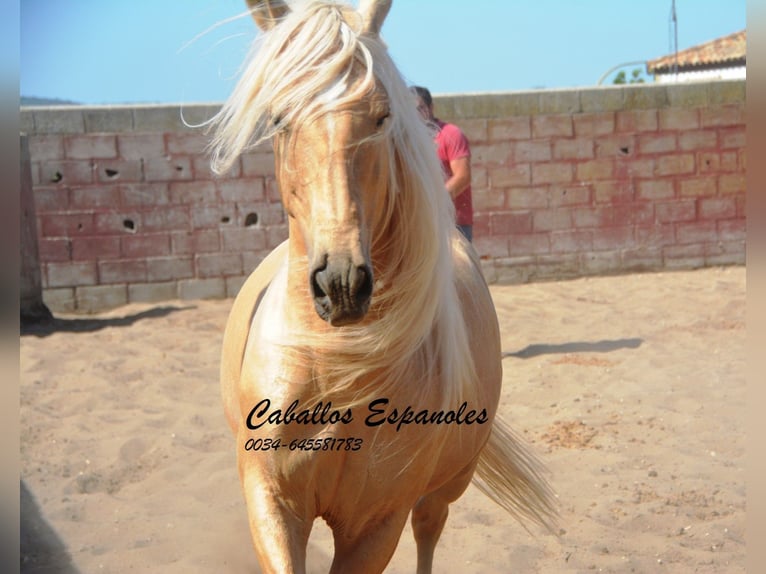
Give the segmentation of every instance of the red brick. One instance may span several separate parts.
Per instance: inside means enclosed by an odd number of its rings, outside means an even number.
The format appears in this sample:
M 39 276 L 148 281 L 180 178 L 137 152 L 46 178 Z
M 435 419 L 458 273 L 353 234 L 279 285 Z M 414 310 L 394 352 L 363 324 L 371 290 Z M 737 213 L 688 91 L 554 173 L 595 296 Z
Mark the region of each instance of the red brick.
M 552 209 L 538 210 L 533 212 L 533 230 L 536 232 L 569 229 L 572 227 L 572 210 L 568 208 L 560 208 L 556 209 Z
M 706 198 L 699 201 L 699 219 L 703 220 L 710 219 L 727 219 L 736 217 L 737 209 L 735 200 L 732 198 Z
M 621 251 L 621 255 L 622 267 L 624 271 L 638 271 L 657 270 L 663 268 L 663 258 L 662 249 L 658 247 L 647 247 L 642 245 L 636 248 L 625 249 Z
M 684 197 L 715 196 L 717 191 L 717 181 L 715 177 L 701 177 L 681 180 L 679 183 L 679 196 Z
M 116 187 L 106 186 L 99 186 L 97 187 L 76 187 L 71 189 L 70 194 L 70 205 L 72 209 L 84 209 L 111 208 L 119 206 L 120 196 L 119 191 Z
M 472 197 L 473 209 L 476 211 L 490 211 L 503 208 L 505 205 L 505 192 L 501 189 L 494 188 L 492 189 L 472 189 Z
M 697 244 L 715 241 L 717 238 L 717 230 L 715 221 L 708 221 L 704 222 L 679 224 L 676 229 L 676 237 L 679 245 L 690 244 Z
M 714 149 L 717 148 L 718 143 L 717 132 L 714 130 L 696 130 L 694 131 L 689 131 L 679 134 L 679 148 L 684 151 L 689 150 Z
M 138 183 L 119 185 L 118 187 L 121 205 L 127 207 L 147 207 L 167 205 L 169 201 L 168 183 L 155 183 L 148 184 Z
M 590 186 L 582 185 L 572 186 L 561 187 L 555 186 L 551 188 L 549 195 L 549 203 L 551 207 L 587 204 L 591 202 L 591 190 Z
M 70 239 L 66 238 L 38 238 L 38 250 L 40 263 L 57 262 L 64 262 L 71 261 L 72 257 L 72 248 Z
M 275 248 L 288 238 L 289 230 L 287 225 L 278 225 L 267 228 L 267 244 L 269 249 Z
M 626 159 L 618 158 L 615 162 L 615 178 L 621 180 L 645 179 L 652 178 L 653 180 L 656 164 L 656 158 Z
M 722 149 L 745 148 L 746 137 L 745 136 L 745 129 L 744 126 L 740 128 L 728 129 L 722 129 L 719 131 L 720 145 Z
M 524 209 L 547 208 L 549 204 L 548 193 L 547 187 L 533 187 L 525 188 L 520 187 L 510 189 L 507 193 L 508 203 L 507 207 L 511 209 Z
M 81 262 L 57 263 L 46 263 L 46 270 L 47 284 L 43 287 L 52 288 L 90 285 L 94 285 L 98 283 L 97 269 L 95 261 L 85 261 Z
M 265 197 L 264 183 L 262 179 L 239 179 L 241 180 L 223 181 L 217 182 L 217 187 L 222 201 L 227 202 L 247 202 L 262 201 Z
M 529 116 L 514 117 L 499 119 L 490 119 L 488 122 L 488 138 L 490 142 L 495 142 L 511 140 L 518 140 L 529 139 L 531 136 L 531 124 Z
M 490 235 L 490 213 L 486 212 L 480 212 L 475 210 L 474 214 L 473 223 L 473 230 L 474 236 L 481 235 Z M 270 238 L 269 238 L 269 247 L 271 247 Z
M 607 157 L 629 158 L 636 155 L 637 140 L 634 135 L 623 134 L 613 135 L 614 136 L 601 137 L 595 140 L 596 157 L 602 158 Z
M 144 168 L 145 180 L 149 182 L 160 181 L 182 181 L 192 179 L 193 175 L 191 167 L 191 161 L 189 157 L 149 157 L 144 159 Z
M 739 154 L 734 151 L 729 152 L 700 152 L 697 157 L 697 163 L 699 174 L 717 174 L 729 172 L 735 172 L 739 170 Z
M 186 231 L 181 231 L 170 233 L 171 243 L 171 252 L 177 254 L 185 254 L 217 252 L 221 249 L 219 233 L 218 229 L 205 229 L 192 232 Z
M 143 258 L 167 255 L 171 254 L 170 241 L 170 235 L 167 233 L 145 233 L 147 234 L 127 235 L 122 237 L 122 253 L 124 257 L 131 258 Z
M 193 267 L 193 261 L 191 257 L 180 257 L 176 255 L 171 257 L 151 257 L 146 260 L 147 272 L 147 280 L 153 282 L 187 279 L 194 277 Z
M 637 184 L 638 199 L 645 200 L 669 199 L 674 197 L 675 191 L 674 181 L 670 179 L 656 179 L 652 180 L 639 182 Z
M 675 243 L 675 225 L 671 223 L 662 224 L 658 223 L 653 225 L 639 226 L 635 227 L 636 241 L 638 245 L 651 248 L 671 245 Z
M 488 167 L 494 167 L 500 165 L 507 165 L 511 156 L 511 150 L 510 146 L 496 145 L 480 144 L 471 146 L 471 157 L 472 163 L 479 165 L 485 165 Z
M 244 251 L 262 250 L 267 248 L 265 230 L 254 227 L 248 228 L 239 228 L 221 229 L 220 233 L 223 252 L 238 253 Z
M 247 177 L 261 177 L 270 176 L 275 174 L 275 160 L 273 152 L 252 152 L 241 155 L 241 166 L 242 174 Z
M 655 204 L 656 221 L 660 223 L 664 223 L 690 221 L 696 220 L 696 202 L 693 200 L 680 200 L 669 202 L 662 202 Z
M 746 221 L 743 217 L 739 219 L 731 219 L 718 221 L 717 224 L 719 240 L 724 241 L 742 241 L 746 240 Z
M 552 157 L 551 146 L 551 141 L 521 141 L 514 144 L 514 159 L 517 164 L 522 163 L 545 162 L 550 161 Z
M 635 247 L 635 235 L 633 226 L 616 226 L 597 229 L 592 230 L 592 249 L 597 250 L 623 249 Z
M 589 136 L 599 136 L 613 133 L 615 130 L 615 114 L 611 112 L 601 112 L 597 113 L 573 114 L 574 133 L 576 137 Z
M 76 236 L 71 239 L 72 260 L 81 260 L 118 259 L 120 256 L 120 239 L 116 237 L 88 236 L 84 237 Z
M 74 185 L 89 184 L 94 181 L 94 168 L 90 161 L 47 161 L 41 163 L 39 177 L 41 183 L 47 185 L 53 184 L 68 185 Z
M 655 222 L 655 204 L 648 202 L 642 202 L 640 203 L 628 203 L 616 204 L 612 206 L 612 217 L 614 225 L 618 226 L 627 225 L 646 225 Z
M 736 173 L 738 174 L 724 174 L 719 177 L 719 190 L 721 194 L 732 194 L 745 193 L 746 189 L 746 176 L 743 174 Z
M 555 231 L 551 233 L 550 242 L 551 240 L 551 253 L 576 253 L 591 251 L 593 246 L 592 236 L 592 232 L 588 230 L 569 230 L 567 231 Z
M 168 153 L 175 155 L 205 155 L 207 147 L 210 142 L 210 137 L 204 134 L 190 133 L 168 133 L 165 137 L 165 146 Z
M 532 164 L 532 184 L 558 183 L 565 183 L 573 181 L 573 167 L 571 163 L 553 163 Z
M 507 236 L 502 236 L 491 235 L 475 237 L 473 243 L 474 247 L 481 258 L 507 258 L 509 255 L 509 240 Z
M 194 229 L 207 228 L 217 228 L 223 225 L 233 225 L 236 217 L 236 205 L 228 203 L 224 204 L 217 204 L 192 206 L 190 210 L 191 214 L 191 226 Z
M 593 181 L 610 179 L 614 177 L 614 160 L 610 159 L 598 159 L 579 163 L 578 162 L 576 170 L 576 177 L 578 181 L 583 181 L 588 182 Z
M 69 190 L 65 187 L 38 187 L 34 187 L 34 195 L 35 209 L 38 214 L 49 212 L 61 212 L 69 210 Z
M 112 135 L 100 135 L 88 134 L 86 135 L 75 135 L 66 137 L 64 141 L 65 153 L 67 158 L 74 159 L 117 158 L 117 143 L 116 136 Z
M 93 232 L 106 235 L 121 235 L 125 233 L 134 233 L 140 230 L 141 220 L 141 216 L 138 212 L 132 211 L 108 211 L 94 214 L 94 223 Z
M 633 184 L 627 181 L 605 181 L 603 182 L 598 182 L 593 185 L 594 193 L 594 199 L 596 204 L 601 204 L 605 203 L 614 204 L 629 202 L 633 202 L 635 198 L 635 192 Z
M 267 226 L 280 225 L 284 224 L 287 220 L 285 211 L 280 204 L 268 204 L 264 206 L 261 206 L 258 210 L 260 224 L 265 227 Z
M 477 144 L 487 142 L 488 136 L 487 119 L 461 119 L 460 124 L 461 129 L 467 138 L 469 142 Z
M 553 145 L 553 157 L 558 160 L 575 159 L 590 159 L 594 158 L 594 143 L 592 139 L 588 138 L 577 138 L 573 139 L 560 139 L 555 141 Z
M 730 105 L 707 108 L 701 109 L 701 125 L 704 127 L 717 127 L 737 125 L 745 125 L 744 108 L 741 104 Z
M 125 182 L 140 182 L 144 179 L 143 168 L 143 163 L 139 160 L 100 160 L 93 166 L 96 173 L 97 180 L 102 183 Z
M 168 192 L 168 196 L 171 203 L 184 205 L 191 204 L 216 204 L 218 201 L 218 195 L 216 183 L 212 181 L 190 181 L 188 182 L 173 182 L 169 184 Z
M 695 158 L 693 154 L 676 154 L 664 156 L 658 158 L 655 170 L 655 174 L 659 176 L 691 174 L 695 171 Z
M 638 149 L 640 154 L 648 154 L 665 153 L 677 150 L 677 138 L 676 134 L 668 133 L 661 133 L 659 134 L 644 134 L 638 137 Z
M 146 282 L 147 278 L 147 266 L 145 260 L 125 259 L 120 260 L 104 261 L 98 262 L 99 284 L 114 284 L 125 283 Z
M 510 166 L 505 166 L 492 168 L 488 170 L 489 185 L 494 188 L 499 187 L 503 187 L 524 185 L 528 185 L 531 181 L 531 166 L 528 164 L 517 164 Z
M 659 125 L 657 111 L 655 110 L 628 110 L 626 111 L 618 111 L 616 114 L 616 131 L 621 132 L 635 133 L 640 132 L 656 131 Z
M 43 215 L 39 218 L 41 223 L 40 230 L 43 237 L 70 237 L 79 234 L 90 234 L 95 230 L 94 213 L 70 213 Z
M 237 276 L 243 274 L 242 259 L 238 253 L 228 253 L 226 254 L 203 254 L 195 256 L 196 267 L 197 271 L 197 277 L 202 278 L 212 278 L 226 276 Z
M 30 158 L 35 162 L 40 162 L 50 160 L 64 160 L 64 137 L 59 135 L 46 134 L 32 136 L 28 137 Z
M 699 112 L 697 109 L 675 108 L 666 108 L 659 111 L 659 125 L 661 130 L 689 130 L 698 129 L 700 126 Z
M 613 224 L 613 217 L 614 211 L 612 207 L 598 207 L 580 208 L 573 210 L 572 217 L 572 222 L 575 228 L 596 228 L 605 227 Z
M 528 233 L 524 234 L 512 233 L 509 238 L 510 256 L 534 255 L 550 253 L 551 249 L 550 242 L 550 233 Z
M 188 229 L 192 226 L 189 211 L 186 207 L 178 207 L 165 207 L 158 209 L 143 212 L 141 218 L 142 230 L 148 232 Z
M 527 211 L 515 211 L 513 212 L 503 212 L 490 214 L 490 233 L 493 235 L 505 235 L 517 233 L 526 233 L 531 232 L 532 226 L 532 219 L 531 212 Z
M 574 134 L 572 116 L 568 114 L 559 114 L 555 115 L 541 115 L 532 117 L 532 137 L 536 138 L 553 137 L 572 137 Z
M 164 138 L 162 133 L 142 133 L 138 134 L 118 134 L 117 139 L 117 144 L 120 157 L 124 159 L 160 158 L 166 155 Z

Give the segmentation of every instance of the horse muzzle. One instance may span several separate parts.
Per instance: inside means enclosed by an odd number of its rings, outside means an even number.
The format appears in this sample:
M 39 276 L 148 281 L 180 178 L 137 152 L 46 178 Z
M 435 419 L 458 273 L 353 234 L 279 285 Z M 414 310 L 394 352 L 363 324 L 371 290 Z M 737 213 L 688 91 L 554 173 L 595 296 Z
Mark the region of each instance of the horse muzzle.
M 355 264 L 351 259 L 341 258 L 334 258 L 325 256 L 324 260 L 310 271 L 310 285 L 316 311 L 321 318 L 334 326 L 341 326 L 355 323 L 361 320 L 368 311 L 373 289 L 373 275 L 369 264 Z

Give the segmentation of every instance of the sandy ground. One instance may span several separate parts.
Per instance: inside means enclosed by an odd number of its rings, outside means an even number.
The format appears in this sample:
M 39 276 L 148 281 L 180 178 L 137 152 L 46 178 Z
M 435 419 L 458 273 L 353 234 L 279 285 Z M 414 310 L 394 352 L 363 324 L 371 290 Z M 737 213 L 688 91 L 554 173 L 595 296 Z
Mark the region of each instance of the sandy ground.
M 745 268 L 727 268 L 514 286 L 492 286 L 505 349 L 502 414 L 545 461 L 562 506 L 561 536 L 557 537 L 532 529 L 531 535 L 472 486 L 454 506 L 437 552 L 435 571 L 451 573 L 665 572 L 738 573 L 745 572 Z M 220 342 L 231 301 L 176 302 L 159 305 L 133 305 L 92 317 L 58 317 L 53 328 L 23 334 L 20 342 L 21 406 L 22 572 L 258 573 L 235 466 L 235 445 L 222 415 L 217 382 Z M 327 572 L 332 550 L 328 529 L 318 521 L 309 548 L 310 572 Z M 408 526 L 387 572 L 414 572 L 415 548 Z

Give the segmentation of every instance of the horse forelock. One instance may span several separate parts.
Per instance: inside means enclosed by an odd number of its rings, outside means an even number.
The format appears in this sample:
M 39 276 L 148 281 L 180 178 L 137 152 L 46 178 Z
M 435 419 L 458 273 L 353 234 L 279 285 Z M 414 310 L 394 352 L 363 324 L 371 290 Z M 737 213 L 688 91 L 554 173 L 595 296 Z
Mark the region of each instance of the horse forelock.
M 380 38 L 361 34 L 361 20 L 354 10 L 328 2 L 300 3 L 283 22 L 263 34 L 235 90 L 214 121 L 217 129 L 213 142 L 214 165 L 226 169 L 242 151 L 253 145 L 336 107 L 346 105 L 370 94 L 376 87 L 385 92 L 392 114 L 383 131 L 390 158 L 389 174 L 376 193 L 387 193 L 388 209 L 378 228 L 372 230 L 372 252 L 376 283 L 368 321 L 320 333 L 292 333 L 284 346 L 299 359 L 317 366 L 313 370 L 332 381 L 332 392 L 354 389 L 353 402 L 365 402 L 397 384 L 419 385 L 425 381 L 405 380 L 413 372 L 422 372 L 425 379 L 442 379 L 441 395 L 445 408 L 453 407 L 474 375 L 465 326 L 456 291 L 451 234 L 454 227 L 454 213 L 428 131 L 418 115 L 414 101 Z M 363 377 L 371 383 L 359 389 L 357 382 Z M 422 394 L 433 393 L 434 389 L 423 383 Z M 413 370 L 413 360 L 420 364 Z

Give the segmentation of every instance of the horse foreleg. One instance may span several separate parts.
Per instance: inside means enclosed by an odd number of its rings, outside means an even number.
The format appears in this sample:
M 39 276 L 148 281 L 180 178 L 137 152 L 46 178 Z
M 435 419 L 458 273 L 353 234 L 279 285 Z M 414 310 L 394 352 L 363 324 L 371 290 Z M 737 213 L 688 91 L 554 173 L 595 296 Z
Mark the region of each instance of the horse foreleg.
M 301 517 L 283 504 L 278 494 L 272 492 L 258 477 L 244 475 L 243 484 L 247 507 L 249 524 L 253 542 L 263 574 L 306 574 L 306 550 L 313 520 Z
M 435 549 L 447 519 L 449 511 L 449 504 L 458 499 L 470 483 L 474 470 L 475 465 L 471 465 L 447 483 L 438 489 L 420 498 L 413 509 L 411 521 L 417 548 L 417 574 L 431 574 Z
M 335 554 L 331 569 L 329 574 L 377 574 L 382 573 L 393 555 L 407 519 L 407 512 L 400 512 L 389 516 L 353 538 L 346 537 L 343 533 L 334 530 Z

